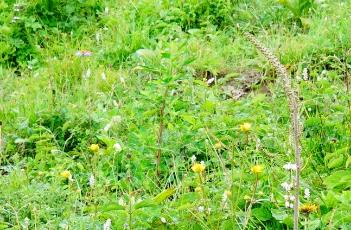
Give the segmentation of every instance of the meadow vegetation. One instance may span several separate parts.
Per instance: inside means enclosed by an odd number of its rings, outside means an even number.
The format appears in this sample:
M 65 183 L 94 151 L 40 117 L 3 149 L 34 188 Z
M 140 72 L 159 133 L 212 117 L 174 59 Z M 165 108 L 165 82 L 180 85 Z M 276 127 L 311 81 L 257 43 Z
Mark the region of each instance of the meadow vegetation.
M 0 0 L 0 229 L 275 229 L 294 229 L 295 175 L 297 170 L 300 177 L 298 192 L 299 222 L 295 229 L 351 229 L 351 111 L 350 78 L 351 56 L 351 0 L 311 0 L 123 0 Z M 277 57 L 288 73 L 290 88 L 297 93 L 301 151 L 301 168 L 297 166 L 294 153 L 291 106 L 286 90 L 286 82 L 267 55 L 254 44 L 257 40 Z

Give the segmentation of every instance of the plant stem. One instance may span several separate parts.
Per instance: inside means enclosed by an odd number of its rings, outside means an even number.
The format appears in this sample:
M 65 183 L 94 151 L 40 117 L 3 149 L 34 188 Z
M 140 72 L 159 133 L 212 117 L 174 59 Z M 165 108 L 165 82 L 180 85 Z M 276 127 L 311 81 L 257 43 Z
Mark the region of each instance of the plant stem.
M 156 174 L 159 179 L 160 176 L 160 172 L 161 154 L 162 136 L 164 129 L 164 112 L 166 103 L 166 99 L 168 91 L 168 87 L 167 86 L 164 92 L 164 93 L 160 110 L 160 121 L 157 140 L 158 147 L 156 155 Z
M 249 205 L 247 209 L 247 213 L 245 218 L 243 230 L 245 230 L 247 227 L 249 219 L 251 215 L 252 206 L 254 201 L 257 188 L 258 184 L 258 176 L 259 175 L 255 174 L 256 176 L 255 183 L 254 185 L 252 197 L 251 197 Z

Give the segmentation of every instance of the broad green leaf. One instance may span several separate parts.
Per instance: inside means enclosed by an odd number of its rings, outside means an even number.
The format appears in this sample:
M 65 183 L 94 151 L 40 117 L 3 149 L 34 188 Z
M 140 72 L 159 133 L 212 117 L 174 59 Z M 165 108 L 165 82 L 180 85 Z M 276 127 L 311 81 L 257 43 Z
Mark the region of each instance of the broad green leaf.
M 175 193 L 175 189 L 170 188 L 168 189 L 167 189 L 160 193 L 155 197 L 153 199 L 154 202 L 159 203 L 160 203 L 167 199 Z
M 341 187 L 344 189 L 351 187 L 351 170 L 341 170 L 333 173 L 329 176 L 324 179 L 324 184 L 329 188 L 327 189 L 332 189 L 337 187 Z
M 288 217 L 288 213 L 287 215 L 286 212 L 282 210 L 276 209 L 271 209 L 271 211 L 273 218 L 274 218 L 279 221 L 281 221 Z
M 265 207 L 258 207 L 260 208 L 256 208 L 252 209 L 252 215 L 258 219 L 258 220 L 262 221 L 266 221 L 272 218 L 272 215 L 270 211 Z
M 151 199 L 146 199 L 134 205 L 135 210 L 136 209 L 155 206 L 158 204 L 156 202 Z
M 344 165 L 344 157 L 343 155 L 339 155 L 338 157 L 333 159 L 329 161 L 328 165 L 327 165 L 329 169 L 331 169 L 339 167 L 343 165 Z

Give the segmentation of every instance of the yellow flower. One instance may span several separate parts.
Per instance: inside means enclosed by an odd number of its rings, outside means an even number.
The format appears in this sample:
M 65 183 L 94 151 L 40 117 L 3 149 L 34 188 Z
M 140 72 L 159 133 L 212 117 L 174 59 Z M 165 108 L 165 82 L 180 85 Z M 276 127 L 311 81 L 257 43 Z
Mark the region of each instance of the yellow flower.
M 89 148 L 92 152 L 97 153 L 99 152 L 99 145 L 97 144 L 91 144 Z
M 256 165 L 252 167 L 251 168 L 251 172 L 255 173 L 253 174 L 258 174 L 263 172 L 264 168 L 263 165 Z
M 318 208 L 318 206 L 314 204 L 304 204 L 300 207 L 300 211 L 304 214 L 308 214 L 307 215 L 313 212 L 316 212 Z
M 71 175 L 70 171 L 66 170 L 64 172 L 63 170 L 60 174 L 60 176 L 66 179 L 71 180 L 72 179 L 72 175 Z
M 227 189 L 224 193 L 226 197 L 231 197 L 232 196 L 232 192 L 228 190 Z
M 251 125 L 252 127 L 251 123 L 248 123 L 246 122 L 240 125 L 240 131 L 245 132 L 249 132 L 251 129 Z
M 196 173 L 202 173 L 205 169 L 205 165 L 197 163 L 195 163 L 192 167 L 191 169 Z
M 195 190 L 195 192 L 199 192 L 197 193 L 202 192 L 202 188 L 200 187 L 196 187 Z

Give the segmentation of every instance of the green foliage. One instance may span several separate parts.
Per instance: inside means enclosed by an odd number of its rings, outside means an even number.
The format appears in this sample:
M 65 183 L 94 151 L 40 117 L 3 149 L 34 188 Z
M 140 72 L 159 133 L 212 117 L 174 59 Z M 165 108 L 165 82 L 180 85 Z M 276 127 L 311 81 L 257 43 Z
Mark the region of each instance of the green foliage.
M 7 0 L 0 0 L 1 63 L 0 72 L 0 229 L 100 229 L 111 220 L 112 229 L 244 229 L 292 229 L 291 191 L 285 191 L 281 183 L 291 182 L 294 172 L 283 169 L 284 164 L 295 161 L 290 149 L 290 117 L 280 80 L 264 58 L 258 55 L 235 28 L 237 22 L 246 31 L 251 32 L 281 58 L 291 73 L 293 85 L 298 90 L 301 106 L 300 117 L 303 125 L 300 204 L 316 204 L 318 209 L 308 214 L 300 212 L 300 229 L 350 229 L 351 178 L 349 81 L 350 59 L 350 6 L 347 2 L 281 1 L 283 8 L 275 0 L 235 1 L 159 1 L 153 0 L 131 1 L 99 1 L 33 0 L 23 3 Z M 263 172 L 256 175 L 249 169 L 258 164 L 265 166 Z M 194 163 L 206 165 L 203 172 L 193 172 Z M 240 125 L 249 122 L 252 128 L 247 132 L 240 130 Z M 309 27 L 300 28 L 296 22 L 305 20 L 309 20 Z M 85 56 L 75 55 L 77 51 L 92 52 Z M 155 168 L 159 152 L 160 156 L 159 173 Z M 98 144 L 99 150 L 90 149 L 91 144 Z M 311 191 L 309 197 L 304 193 L 307 188 Z M 21 17 L 12 22 L 15 16 Z
M 84 1 L 76 0 L 72 1 L 64 0 L 36 0 L 20 3 L 11 0 L 1 0 L 0 5 L 1 12 L 0 15 L 0 29 L 1 33 L 0 40 L 0 44 L 5 48 L 1 50 L 0 57 L 1 63 L 12 67 L 27 67 L 32 68 L 42 61 L 42 50 L 48 47 L 48 40 L 50 36 L 69 36 L 68 33 L 77 38 L 83 36 L 88 30 L 88 26 L 94 24 L 98 24 L 99 19 L 103 9 L 102 1 Z

